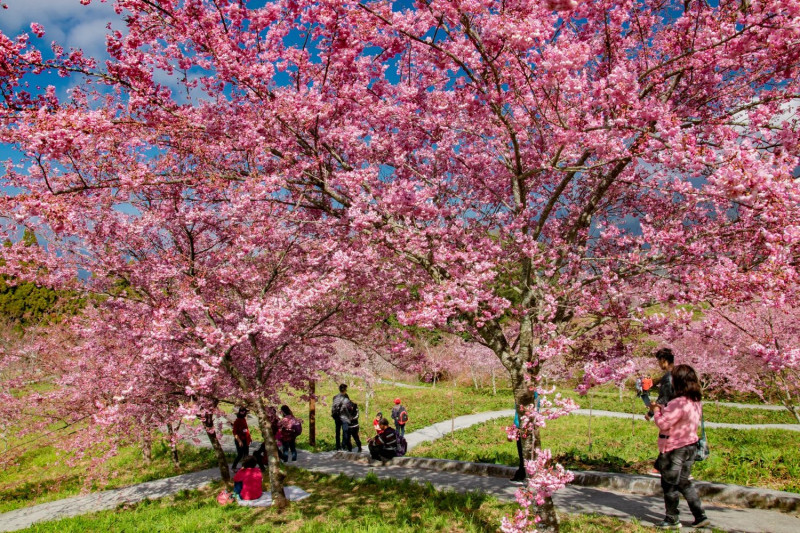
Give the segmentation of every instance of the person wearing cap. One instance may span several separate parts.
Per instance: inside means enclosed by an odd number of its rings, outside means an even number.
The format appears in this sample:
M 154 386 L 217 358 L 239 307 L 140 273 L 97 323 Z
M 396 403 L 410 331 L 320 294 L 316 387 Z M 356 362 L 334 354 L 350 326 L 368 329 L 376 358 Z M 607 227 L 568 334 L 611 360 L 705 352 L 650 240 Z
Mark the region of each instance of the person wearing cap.
M 232 465 L 232 469 L 235 473 L 239 461 L 249 455 L 249 446 L 252 441 L 247 422 L 246 417 L 249 411 L 246 407 L 242 406 L 238 410 L 236 419 L 233 424 L 233 432 L 237 455 Z
M 400 399 L 396 398 L 394 402 L 395 404 L 391 412 L 391 416 L 394 421 L 396 430 L 398 436 L 404 437 L 405 430 L 405 426 L 408 420 L 408 414 Z

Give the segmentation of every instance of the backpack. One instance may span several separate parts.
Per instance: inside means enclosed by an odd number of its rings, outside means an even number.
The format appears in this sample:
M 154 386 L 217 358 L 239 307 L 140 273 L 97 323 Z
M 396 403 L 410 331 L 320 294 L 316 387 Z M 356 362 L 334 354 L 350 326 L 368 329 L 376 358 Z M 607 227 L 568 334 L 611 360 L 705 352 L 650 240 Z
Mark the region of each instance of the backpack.
M 399 414 L 398 419 L 398 423 L 401 425 L 405 425 L 408 421 L 408 414 L 406 410 L 404 408 Z
M 359 409 L 356 403 L 350 402 L 348 405 L 348 413 L 351 425 L 356 424 L 358 420 L 360 414 Z
M 406 454 L 408 446 L 405 438 L 397 434 L 397 456 L 403 456 Z
M 291 425 L 291 430 L 295 437 L 296 437 L 302 434 L 302 420 L 294 416 Z

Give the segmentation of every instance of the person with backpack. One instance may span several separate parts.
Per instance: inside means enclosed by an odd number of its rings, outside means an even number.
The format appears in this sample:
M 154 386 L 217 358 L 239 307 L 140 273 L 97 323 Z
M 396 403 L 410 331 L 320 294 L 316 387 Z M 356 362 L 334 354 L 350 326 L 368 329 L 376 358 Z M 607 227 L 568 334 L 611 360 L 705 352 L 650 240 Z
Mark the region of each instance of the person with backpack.
M 350 443 L 349 420 L 349 415 L 347 411 L 347 405 L 350 401 L 347 391 L 347 385 L 343 383 L 339 386 L 339 393 L 333 399 L 331 410 L 331 415 L 335 424 L 335 440 L 336 450 L 346 449 L 351 447 Z M 342 445 L 344 442 L 344 448 Z
M 376 460 L 386 461 L 397 456 L 397 446 L 398 440 L 396 431 L 389 426 L 389 421 L 384 417 L 380 422 L 380 429 L 376 436 L 368 440 L 368 447 L 371 457 Z
M 396 431 L 399 436 L 404 437 L 405 427 L 408 421 L 408 414 L 400 399 L 396 398 L 394 402 L 395 404 L 390 415 L 394 421 Z
M 289 458 L 289 452 L 291 451 L 293 461 L 297 461 L 296 438 L 302 433 L 302 422 L 294 416 L 290 408 L 286 405 L 282 405 L 280 409 L 282 417 L 279 423 L 279 430 L 282 436 L 282 449 L 281 458 L 284 462 L 288 462 Z
M 238 410 L 236 419 L 233 424 L 233 433 L 237 454 L 232 465 L 232 470 L 236 472 L 239 461 L 249 455 L 249 446 L 252 441 L 247 422 L 246 417 L 249 411 L 246 407 L 242 406 Z
M 359 412 L 358 405 L 354 402 L 351 401 L 348 405 L 349 423 L 349 428 L 350 436 L 356 444 L 358 453 L 362 453 L 362 444 L 359 435 Z M 352 446 L 347 449 L 352 452 Z

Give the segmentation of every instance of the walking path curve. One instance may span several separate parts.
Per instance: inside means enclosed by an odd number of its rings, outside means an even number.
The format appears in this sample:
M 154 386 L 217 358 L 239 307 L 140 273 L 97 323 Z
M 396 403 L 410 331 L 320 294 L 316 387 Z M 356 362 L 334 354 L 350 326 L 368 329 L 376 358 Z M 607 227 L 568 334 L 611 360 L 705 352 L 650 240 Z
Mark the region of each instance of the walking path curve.
M 718 402 L 703 402 L 705 403 L 709 403 L 726 407 L 730 407 L 746 409 L 758 409 L 774 411 L 781 411 L 787 409 L 782 405 L 760 404 L 746 404 L 742 403 L 722 402 Z
M 479 465 L 454 461 L 442 461 L 419 458 L 404 458 L 385 465 L 370 460 L 367 456 L 342 452 L 327 452 L 313 453 L 300 451 L 294 466 L 314 471 L 364 478 L 370 471 L 382 478 L 407 479 L 430 483 L 437 488 L 461 491 L 483 491 L 502 500 L 513 501 L 516 488 L 507 481 L 514 468 L 495 465 Z M 595 513 L 628 519 L 635 517 L 644 523 L 660 521 L 663 515 L 663 503 L 657 492 L 658 480 L 649 477 L 602 473 L 578 473 L 576 481 L 592 486 L 571 485 L 555 494 L 554 499 L 559 511 L 571 513 Z M 115 508 L 120 504 L 164 497 L 183 490 L 201 488 L 220 476 L 217 468 L 121 488 L 68 498 L 0 514 L 0 531 L 14 531 L 28 527 L 35 523 Z M 727 503 L 737 503 L 746 507 L 754 500 L 780 502 L 774 506 L 792 510 L 792 515 L 773 510 L 728 507 L 709 503 L 706 509 L 714 527 L 725 531 L 751 533 L 795 533 L 800 530 L 800 495 L 752 488 L 715 485 L 711 487 L 711 494 L 731 494 Z M 513 409 L 467 415 L 435 424 L 405 435 L 410 448 L 434 440 L 455 430 L 462 429 L 493 419 L 513 416 Z M 642 416 L 594 410 L 593 415 L 629 418 Z M 222 443 L 227 452 L 234 449 L 232 437 L 226 435 Z M 719 427 L 752 427 L 747 425 L 720 424 Z M 687 507 L 682 503 L 683 517 L 689 516 Z M 578 410 L 576 414 L 588 414 L 588 410 Z M 769 427 L 784 425 L 759 425 Z

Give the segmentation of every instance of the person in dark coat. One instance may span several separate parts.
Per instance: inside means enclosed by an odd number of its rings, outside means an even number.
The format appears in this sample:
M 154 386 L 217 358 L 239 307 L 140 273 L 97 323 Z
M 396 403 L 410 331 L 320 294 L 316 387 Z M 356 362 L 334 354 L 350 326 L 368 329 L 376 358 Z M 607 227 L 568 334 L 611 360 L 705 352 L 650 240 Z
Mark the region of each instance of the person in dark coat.
M 331 410 L 331 415 L 335 424 L 335 436 L 336 450 L 346 449 L 351 448 L 350 440 L 349 423 L 348 405 L 350 401 L 347 391 L 347 385 L 343 383 L 339 387 L 339 393 L 333 399 Z

